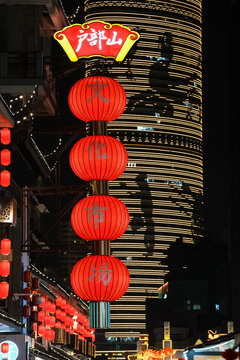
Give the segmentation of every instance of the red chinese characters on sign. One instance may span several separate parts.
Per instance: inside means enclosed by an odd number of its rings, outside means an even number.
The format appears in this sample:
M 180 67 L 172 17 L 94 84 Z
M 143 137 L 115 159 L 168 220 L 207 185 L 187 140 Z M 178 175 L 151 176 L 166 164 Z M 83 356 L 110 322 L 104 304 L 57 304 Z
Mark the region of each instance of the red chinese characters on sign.
M 101 21 L 93 21 L 82 24 L 76 24 L 66 27 L 61 31 L 55 32 L 54 37 L 61 45 L 71 61 L 76 61 L 80 58 L 84 57 L 86 58 L 100 56 L 98 57 L 114 58 L 118 61 L 122 61 L 134 43 L 138 40 L 140 35 L 136 32 L 124 26 L 116 24 L 112 24 Z

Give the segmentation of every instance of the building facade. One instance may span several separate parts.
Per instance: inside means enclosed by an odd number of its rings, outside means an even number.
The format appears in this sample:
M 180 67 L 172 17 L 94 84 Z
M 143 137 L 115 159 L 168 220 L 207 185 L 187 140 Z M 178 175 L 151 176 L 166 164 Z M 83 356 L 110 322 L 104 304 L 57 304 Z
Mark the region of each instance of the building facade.
M 199 241 L 203 234 L 202 203 L 203 192 L 202 167 L 202 121 L 201 40 L 201 0 L 172 1 L 150 0 L 133 1 L 117 0 L 108 1 L 85 0 L 85 21 L 100 20 L 124 25 L 140 33 L 140 38 L 122 63 L 118 64 L 106 59 L 103 66 L 106 75 L 114 78 L 121 83 L 127 93 L 127 105 L 124 114 L 116 121 L 109 123 L 108 127 L 109 135 L 118 138 L 126 147 L 128 154 L 128 166 L 120 178 L 110 183 L 109 193 L 123 201 L 128 208 L 130 216 L 129 226 L 125 234 L 111 243 L 111 253 L 124 262 L 129 270 L 131 279 L 129 289 L 123 297 L 111 305 L 111 328 L 104 333 L 106 338 L 138 338 L 139 334 L 146 332 L 146 298 L 158 296 L 157 290 L 164 282 L 164 276 L 169 272 L 164 260 L 168 247 L 180 237 L 184 243 L 193 243 Z M 96 64 L 87 65 L 87 76 L 93 74 Z

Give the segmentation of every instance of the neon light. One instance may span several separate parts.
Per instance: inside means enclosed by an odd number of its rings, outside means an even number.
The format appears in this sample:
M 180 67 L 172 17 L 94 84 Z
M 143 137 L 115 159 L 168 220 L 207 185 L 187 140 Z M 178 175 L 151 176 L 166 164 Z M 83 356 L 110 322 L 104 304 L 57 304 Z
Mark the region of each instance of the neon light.
M 111 24 L 100 20 L 98 21 L 92 21 L 82 24 L 75 24 L 66 27 L 62 30 L 55 33 L 54 37 L 61 45 L 71 61 L 75 62 L 80 58 L 102 57 L 103 58 L 113 58 L 119 62 L 123 61 L 130 49 L 139 38 L 140 37 L 139 33 L 131 30 L 125 26 L 117 24 Z
M 0 352 L 0 360 L 8 358 L 6 359 L 11 360 L 16 360 L 19 354 L 19 349 L 16 343 L 12 342 L 14 341 L 5 340 L 0 343 L 0 350 L 3 343 L 7 343 L 9 346 L 9 352 L 4 354 L 5 353 Z

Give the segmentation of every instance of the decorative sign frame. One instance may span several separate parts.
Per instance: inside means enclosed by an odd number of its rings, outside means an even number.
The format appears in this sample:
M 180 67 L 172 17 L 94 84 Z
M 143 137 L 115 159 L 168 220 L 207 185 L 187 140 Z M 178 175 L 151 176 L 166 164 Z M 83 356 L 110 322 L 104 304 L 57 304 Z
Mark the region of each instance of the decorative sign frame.
M 94 57 L 109 58 L 113 58 L 118 62 L 122 62 L 130 49 L 139 38 L 140 34 L 132 30 L 125 26 L 117 24 L 112 24 L 99 20 L 95 21 L 91 21 L 83 24 L 75 24 L 68 26 L 54 34 L 54 38 L 58 41 L 72 62 L 76 62 L 79 58 L 90 58 Z

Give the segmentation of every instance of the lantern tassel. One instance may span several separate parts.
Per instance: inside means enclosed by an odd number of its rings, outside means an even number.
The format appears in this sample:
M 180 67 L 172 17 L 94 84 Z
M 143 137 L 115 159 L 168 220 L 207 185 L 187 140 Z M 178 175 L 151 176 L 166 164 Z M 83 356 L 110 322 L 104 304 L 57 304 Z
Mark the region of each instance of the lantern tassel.
M 106 302 L 100 301 L 98 302 L 90 302 L 89 305 L 89 312 L 90 328 L 99 328 L 101 329 L 106 328 L 110 328 L 110 302 Z

